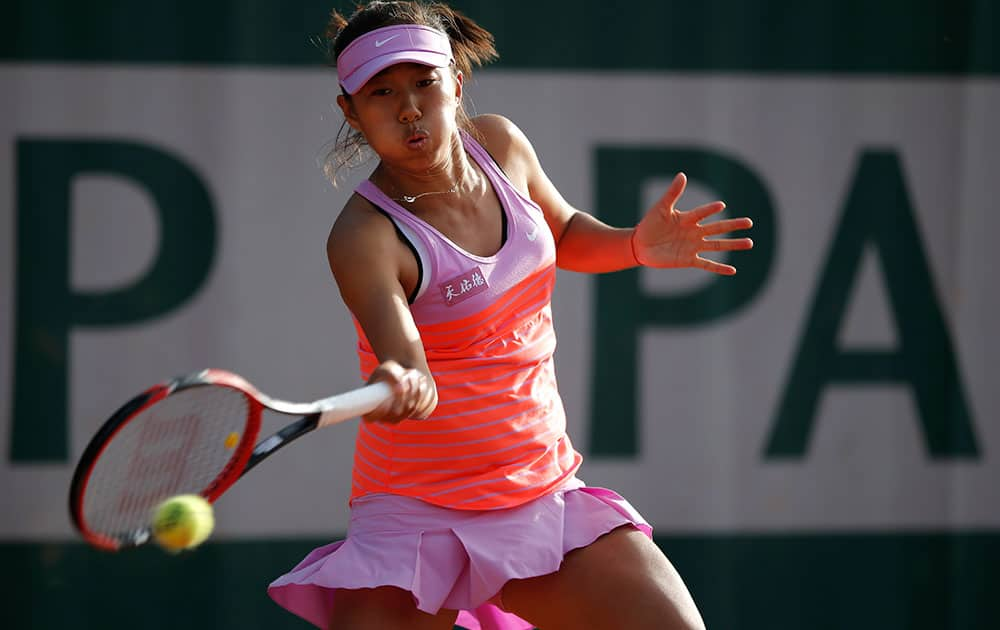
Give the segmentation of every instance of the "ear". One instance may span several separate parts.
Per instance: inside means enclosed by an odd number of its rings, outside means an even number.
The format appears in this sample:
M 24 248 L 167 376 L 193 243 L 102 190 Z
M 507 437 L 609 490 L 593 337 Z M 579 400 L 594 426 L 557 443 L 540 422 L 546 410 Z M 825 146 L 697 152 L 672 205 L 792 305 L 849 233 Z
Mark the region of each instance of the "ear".
M 464 76 L 461 71 L 456 71 L 454 76 L 455 78 L 455 95 L 457 101 L 461 102 L 462 98 L 463 90 Z
M 354 109 L 353 104 L 350 99 L 349 99 L 342 94 L 336 96 L 336 101 L 342 112 L 347 123 L 356 131 L 360 131 L 358 118 Z

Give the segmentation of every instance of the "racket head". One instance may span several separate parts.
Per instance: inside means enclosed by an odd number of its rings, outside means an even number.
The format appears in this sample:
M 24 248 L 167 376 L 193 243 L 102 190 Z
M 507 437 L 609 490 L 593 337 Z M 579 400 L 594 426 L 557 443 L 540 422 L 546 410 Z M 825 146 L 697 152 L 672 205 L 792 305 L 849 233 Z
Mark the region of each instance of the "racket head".
M 143 544 L 150 538 L 150 518 L 153 508 L 165 499 L 178 494 L 199 494 L 212 503 L 240 477 L 250 457 L 260 431 L 263 407 L 258 390 L 238 375 L 223 370 L 209 369 L 175 378 L 151 387 L 122 406 L 104 423 L 87 445 L 75 470 L 70 488 L 69 505 L 72 522 L 86 542 L 97 548 L 112 551 Z

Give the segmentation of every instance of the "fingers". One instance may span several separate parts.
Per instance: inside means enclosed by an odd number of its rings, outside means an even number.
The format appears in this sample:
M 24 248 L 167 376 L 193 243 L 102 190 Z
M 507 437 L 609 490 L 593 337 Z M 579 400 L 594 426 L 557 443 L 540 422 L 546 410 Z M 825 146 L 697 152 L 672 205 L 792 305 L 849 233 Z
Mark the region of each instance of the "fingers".
M 753 241 L 749 238 L 738 238 L 736 239 L 724 239 L 704 240 L 702 251 L 715 251 L 719 252 L 724 251 L 749 250 L 753 247 Z M 734 266 L 703 258 L 699 254 L 695 259 L 695 266 L 710 272 L 722 275 L 736 275 L 736 269 Z
M 697 267 L 713 273 L 724 275 L 733 275 L 737 272 L 734 266 L 702 258 L 698 253 L 704 251 L 721 252 L 753 249 L 754 244 L 751 238 L 708 238 L 736 231 L 751 229 L 753 221 L 747 217 L 719 220 L 702 225 L 703 221 L 723 211 L 727 206 L 721 201 L 714 201 L 686 211 L 678 211 L 675 207 L 686 187 L 687 179 L 683 173 L 678 173 L 656 206 L 647 215 L 658 212 L 666 222 L 648 221 L 646 217 L 639 224 L 636 232 L 647 226 L 645 240 L 639 239 L 647 251 L 655 254 L 650 258 L 642 260 L 644 265 L 655 267 Z
M 411 391 L 413 395 L 413 404 L 411 408 L 406 410 L 402 417 L 413 419 L 425 419 L 434 409 L 436 398 L 436 389 L 431 378 L 419 370 L 414 369 L 409 371 L 412 381 Z
M 683 193 L 686 186 L 687 180 L 684 173 L 678 173 L 658 203 L 661 211 L 668 213 L 672 210 Z
M 695 208 L 688 211 L 683 212 L 684 221 L 689 224 L 693 223 L 695 224 L 699 223 L 706 218 L 710 216 L 718 213 L 725 209 L 726 205 L 721 201 L 715 201 Z
M 753 248 L 753 240 L 749 238 L 736 238 L 734 239 L 721 239 L 705 240 L 703 250 L 706 251 L 725 251 L 748 250 Z
M 375 422 L 396 423 L 409 418 L 421 419 L 427 416 L 433 410 L 436 399 L 436 392 L 431 378 L 419 370 L 404 367 L 395 361 L 390 360 L 382 363 L 371 374 L 368 382 L 384 382 L 392 386 L 393 396 L 370 413 L 363 416 L 364 421 Z
M 722 275 L 736 275 L 736 268 L 730 265 L 706 259 L 699 256 L 696 259 L 696 266 L 707 271 Z
M 705 236 L 712 236 L 735 231 L 750 229 L 753 225 L 752 219 L 745 218 L 739 218 L 722 220 L 702 226 L 702 234 Z
M 685 173 L 678 173 L 656 206 L 662 214 L 668 215 L 673 212 L 678 201 L 686 188 L 687 179 Z M 686 224 L 698 224 L 705 219 L 724 210 L 727 206 L 721 201 L 715 201 L 687 211 L 679 212 Z M 729 226 L 724 231 L 731 231 L 741 229 L 749 229 L 752 225 L 752 221 L 746 217 L 738 219 L 733 219 L 723 222 Z

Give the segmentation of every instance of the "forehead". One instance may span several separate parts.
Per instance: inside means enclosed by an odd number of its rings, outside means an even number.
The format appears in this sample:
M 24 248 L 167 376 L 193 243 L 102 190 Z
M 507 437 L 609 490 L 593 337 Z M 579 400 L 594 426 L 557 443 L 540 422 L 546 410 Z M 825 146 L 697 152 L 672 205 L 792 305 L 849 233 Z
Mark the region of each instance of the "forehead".
M 401 76 L 411 74 L 421 74 L 443 69 L 413 62 L 401 62 L 387 67 L 375 74 L 369 81 L 381 78 L 389 78 L 393 76 Z

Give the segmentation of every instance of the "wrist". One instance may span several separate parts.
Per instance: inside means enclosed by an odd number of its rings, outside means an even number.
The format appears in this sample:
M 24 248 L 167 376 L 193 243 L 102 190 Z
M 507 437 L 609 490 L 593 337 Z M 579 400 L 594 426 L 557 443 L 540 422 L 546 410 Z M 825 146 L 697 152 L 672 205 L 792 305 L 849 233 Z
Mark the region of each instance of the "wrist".
M 637 230 L 633 228 L 628 239 L 628 254 L 631 258 L 632 262 L 632 266 L 643 266 L 642 262 L 639 259 L 636 249 L 635 241 Z

